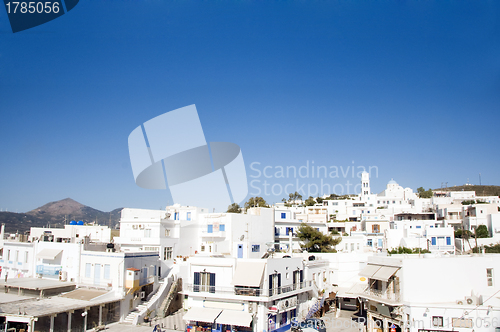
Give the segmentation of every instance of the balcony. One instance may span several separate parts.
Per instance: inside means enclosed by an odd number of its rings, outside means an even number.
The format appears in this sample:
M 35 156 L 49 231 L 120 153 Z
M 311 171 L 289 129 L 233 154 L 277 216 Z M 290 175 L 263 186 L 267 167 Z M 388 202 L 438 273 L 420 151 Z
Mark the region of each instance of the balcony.
M 372 288 L 368 286 L 364 285 L 356 285 L 349 289 L 346 293 L 354 294 L 360 297 L 383 303 L 392 304 L 392 305 L 397 304 L 401 302 L 401 298 L 400 293 L 396 293 L 386 290 L 384 291 Z
M 271 297 L 279 297 L 284 294 L 293 295 L 302 291 L 307 291 L 311 289 L 312 285 L 312 281 L 305 281 L 300 283 L 291 284 L 270 289 L 268 288 L 255 288 L 239 286 L 226 287 L 218 286 L 201 285 L 185 284 L 183 288 L 189 292 L 210 294 L 210 293 L 221 296 L 229 296 L 233 295 L 240 296 Z
M 221 238 L 225 238 L 226 236 L 226 232 L 224 231 L 216 231 L 210 232 L 206 231 L 202 231 L 202 237 L 209 238 L 216 238 L 214 237 Z

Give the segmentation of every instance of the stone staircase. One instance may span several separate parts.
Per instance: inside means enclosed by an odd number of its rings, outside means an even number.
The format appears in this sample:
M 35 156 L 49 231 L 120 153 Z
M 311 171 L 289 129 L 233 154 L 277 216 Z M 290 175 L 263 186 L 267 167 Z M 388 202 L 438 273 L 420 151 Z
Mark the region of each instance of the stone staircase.
M 132 324 L 135 322 L 141 311 L 148 307 L 147 306 L 145 303 L 137 306 L 136 309 L 129 313 L 126 317 L 123 322 L 125 323 Z

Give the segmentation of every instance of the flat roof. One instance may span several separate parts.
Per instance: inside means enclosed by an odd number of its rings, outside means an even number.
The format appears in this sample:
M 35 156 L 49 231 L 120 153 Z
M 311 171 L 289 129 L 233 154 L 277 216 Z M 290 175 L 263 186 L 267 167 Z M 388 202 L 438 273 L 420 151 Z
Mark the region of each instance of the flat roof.
M 56 279 L 29 278 L 13 278 L 6 281 L 0 279 L 0 286 L 8 286 L 18 288 L 34 290 L 43 290 L 48 289 L 61 288 L 71 286 L 76 286 L 76 283 L 67 282 L 63 282 Z
M 3 293 L 3 291 L 0 297 L 0 305 L 7 303 L 16 302 L 27 300 L 34 299 L 34 297 L 28 296 L 20 295 L 9 293 Z
M 64 297 L 74 299 L 89 301 L 97 297 L 105 294 L 109 292 L 107 291 L 91 289 L 86 289 L 80 288 L 67 293 L 61 295 L 61 297 Z
M 121 297 L 108 297 L 102 300 L 98 300 L 94 301 L 90 300 L 77 299 L 61 296 L 56 296 L 54 297 L 38 300 L 33 300 L 24 302 L 21 304 L 18 302 L 13 302 L 4 304 L 0 304 L 0 316 L 19 316 L 19 311 L 21 311 L 21 315 L 27 317 L 38 317 L 67 312 L 70 310 L 74 310 L 83 309 L 87 307 L 118 301 L 122 299 Z

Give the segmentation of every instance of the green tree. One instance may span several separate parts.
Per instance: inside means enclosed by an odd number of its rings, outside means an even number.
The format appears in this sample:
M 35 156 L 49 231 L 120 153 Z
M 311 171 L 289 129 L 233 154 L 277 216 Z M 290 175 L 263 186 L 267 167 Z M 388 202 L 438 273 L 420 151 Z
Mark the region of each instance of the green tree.
M 266 202 L 262 197 L 258 197 L 252 197 L 246 202 L 244 206 L 246 210 L 252 207 L 269 207 Z
M 489 232 L 487 228 L 488 227 L 484 225 L 480 225 L 476 228 L 475 232 L 475 236 L 478 238 L 485 238 L 489 237 Z
M 307 200 L 306 198 L 305 205 L 308 206 L 313 206 L 317 203 L 316 202 L 312 196 L 308 196 L 310 197 Z
M 317 203 L 321 204 L 322 203 L 324 199 L 320 197 L 317 197 L 316 199 Z
M 416 188 L 420 198 L 431 198 L 433 195 L 432 189 L 429 188 L 427 191 L 422 187 Z
M 460 229 L 455 231 L 455 238 L 459 238 L 468 239 L 472 237 L 472 233 L 471 232 L 467 230 L 463 230 L 463 231 Z
M 230 213 L 241 213 L 241 207 L 236 203 L 232 203 L 228 208 L 227 212 Z
M 342 238 L 340 237 L 332 237 L 332 235 L 326 235 L 319 231 L 309 225 L 302 223 L 297 232 L 297 235 L 301 241 L 305 242 L 301 247 L 309 252 L 336 252 L 335 246 L 341 242 Z

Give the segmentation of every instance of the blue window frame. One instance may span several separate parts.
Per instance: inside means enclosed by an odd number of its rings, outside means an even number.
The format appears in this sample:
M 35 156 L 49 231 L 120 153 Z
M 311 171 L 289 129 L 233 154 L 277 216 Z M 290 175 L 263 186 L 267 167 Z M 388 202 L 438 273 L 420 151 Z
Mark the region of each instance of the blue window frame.
M 225 231 L 225 224 L 221 224 L 220 226 L 219 224 L 219 231 Z
M 252 252 L 260 252 L 260 245 L 252 245 Z
M 208 225 L 207 230 L 208 233 L 213 233 L 213 225 Z
M 432 237 L 431 239 L 431 243 L 432 245 L 436 245 L 436 237 Z
M 91 276 L 91 263 L 86 263 L 85 270 L 85 276 L 86 278 L 90 278 Z
M 110 272 L 110 264 L 105 264 L 104 267 L 104 279 L 111 279 Z
M 417 229 L 420 229 L 422 227 L 420 226 L 416 226 Z
M 191 221 L 191 212 L 187 212 L 187 216 L 186 217 L 187 221 Z
M 179 214 L 180 213 L 176 212 L 174 214 L 174 220 L 179 220 Z
M 451 237 L 446 237 L 446 243 L 447 245 L 451 245 Z
M 286 219 L 286 213 L 281 213 L 281 219 Z
M 372 246 L 372 239 L 368 239 L 367 241 L 367 245 L 370 246 Z

